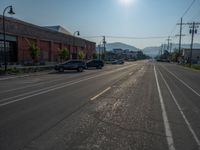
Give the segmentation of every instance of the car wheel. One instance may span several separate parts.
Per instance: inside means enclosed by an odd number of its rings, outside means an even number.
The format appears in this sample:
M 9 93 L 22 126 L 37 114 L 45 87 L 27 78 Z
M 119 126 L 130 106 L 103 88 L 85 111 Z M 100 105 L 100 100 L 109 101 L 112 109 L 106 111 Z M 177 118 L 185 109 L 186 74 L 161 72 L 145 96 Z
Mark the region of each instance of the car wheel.
M 77 70 L 79 71 L 77 72 L 83 72 L 83 68 L 81 67 L 80 66 Z
M 102 66 L 100 65 L 95 68 L 99 69 L 102 69 Z
M 60 67 L 62 68 L 59 68 L 59 72 L 64 72 L 64 68 Z

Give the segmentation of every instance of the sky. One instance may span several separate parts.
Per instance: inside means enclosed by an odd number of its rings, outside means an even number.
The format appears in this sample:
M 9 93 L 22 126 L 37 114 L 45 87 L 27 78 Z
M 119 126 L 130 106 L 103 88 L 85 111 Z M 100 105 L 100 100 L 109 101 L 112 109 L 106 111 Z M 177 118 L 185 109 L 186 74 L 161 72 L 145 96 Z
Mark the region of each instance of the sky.
M 158 46 L 167 42 L 166 37 L 168 36 L 172 36 L 172 43 L 178 43 L 178 37 L 173 37 L 177 34 L 179 34 L 179 26 L 177 24 L 180 20 L 181 17 L 190 5 L 193 0 L 0 0 L 0 14 L 2 14 L 5 7 L 9 5 L 12 5 L 16 14 L 12 17 L 34 24 L 41 26 L 61 25 L 72 33 L 75 31 L 80 30 L 81 37 L 96 42 L 98 45 L 102 40 L 102 36 L 106 35 L 106 40 L 108 43 L 115 42 L 123 42 L 134 46 L 140 48 L 151 46 Z M 200 23 L 200 0 L 196 0 L 188 13 L 184 15 L 183 20 L 186 23 L 195 21 Z M 183 39 L 183 43 L 190 43 L 191 35 L 189 35 L 189 26 L 183 26 L 183 33 L 187 35 Z M 195 37 L 194 42 L 200 42 L 200 35 L 196 34 Z

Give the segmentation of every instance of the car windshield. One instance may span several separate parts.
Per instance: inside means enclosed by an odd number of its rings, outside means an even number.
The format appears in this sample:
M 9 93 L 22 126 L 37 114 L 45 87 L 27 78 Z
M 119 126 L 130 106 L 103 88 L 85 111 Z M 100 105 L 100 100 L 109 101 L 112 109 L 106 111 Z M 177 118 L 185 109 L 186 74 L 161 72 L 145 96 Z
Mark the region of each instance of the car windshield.
M 200 150 L 200 0 L 0 0 L 0 150 Z

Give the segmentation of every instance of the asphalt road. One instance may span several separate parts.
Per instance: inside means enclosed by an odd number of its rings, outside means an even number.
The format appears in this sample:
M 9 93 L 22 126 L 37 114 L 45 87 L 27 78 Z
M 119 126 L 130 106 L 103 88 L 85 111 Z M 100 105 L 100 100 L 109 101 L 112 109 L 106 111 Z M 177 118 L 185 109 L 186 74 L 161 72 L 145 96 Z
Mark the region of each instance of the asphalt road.
M 54 72 L 18 78 L 12 78 L 0 81 L 0 150 L 63 150 L 84 149 L 127 150 L 200 150 L 200 72 L 184 68 L 173 64 L 161 63 L 157 63 L 151 60 L 128 63 L 121 65 L 109 65 L 101 70 L 92 69 L 79 73 L 68 71 L 64 73 L 58 73 Z

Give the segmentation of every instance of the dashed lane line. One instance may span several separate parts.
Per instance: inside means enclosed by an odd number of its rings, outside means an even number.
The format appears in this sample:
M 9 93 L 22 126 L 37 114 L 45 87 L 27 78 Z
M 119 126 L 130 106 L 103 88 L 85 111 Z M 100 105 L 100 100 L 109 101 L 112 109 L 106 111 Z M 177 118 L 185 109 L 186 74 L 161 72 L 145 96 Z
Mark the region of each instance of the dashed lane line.
M 72 85 L 85 81 L 98 77 L 113 73 L 119 71 L 123 70 L 132 66 L 135 66 L 135 63 L 134 65 L 128 66 L 121 68 L 117 69 L 113 71 L 108 72 L 100 74 L 86 78 L 76 81 L 66 83 L 52 86 L 53 87 L 49 87 L 35 91 L 24 93 L 20 95 L 17 95 L 12 97 L 6 98 L 0 101 L 0 102 L 4 102 L 0 104 L 0 107 L 5 106 L 9 104 L 10 104 L 24 100 L 29 98 L 43 94 L 48 93 L 52 91 L 58 90 L 59 89 L 64 88 L 68 86 Z M 23 96 L 25 97 L 20 97 Z M 18 99 L 13 99 L 16 98 Z M 7 101 L 10 100 L 12 101 Z
M 111 87 L 109 87 L 107 88 L 95 96 L 90 99 L 92 101 L 96 99 L 100 96 L 102 95 L 111 89 Z

